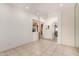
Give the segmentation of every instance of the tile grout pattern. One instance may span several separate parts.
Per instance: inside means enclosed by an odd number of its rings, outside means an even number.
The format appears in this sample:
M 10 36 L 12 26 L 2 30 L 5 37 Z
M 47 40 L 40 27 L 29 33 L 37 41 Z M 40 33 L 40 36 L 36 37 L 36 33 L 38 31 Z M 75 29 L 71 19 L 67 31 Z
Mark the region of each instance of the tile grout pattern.
M 50 40 L 46 40 L 40 39 L 42 40 L 35 41 L 28 44 L 23 45 L 19 47 L 13 49 L 0 53 L 0 56 L 79 56 L 79 49 L 71 47 L 58 44 L 57 43 Z

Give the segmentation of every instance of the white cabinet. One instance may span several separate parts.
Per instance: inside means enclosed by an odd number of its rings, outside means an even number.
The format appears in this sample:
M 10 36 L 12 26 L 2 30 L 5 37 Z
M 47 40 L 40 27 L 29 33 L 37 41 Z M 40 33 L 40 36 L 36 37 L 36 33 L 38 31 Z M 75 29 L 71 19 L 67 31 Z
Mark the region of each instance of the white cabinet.
M 38 32 L 33 32 L 33 41 L 39 40 L 38 39 Z

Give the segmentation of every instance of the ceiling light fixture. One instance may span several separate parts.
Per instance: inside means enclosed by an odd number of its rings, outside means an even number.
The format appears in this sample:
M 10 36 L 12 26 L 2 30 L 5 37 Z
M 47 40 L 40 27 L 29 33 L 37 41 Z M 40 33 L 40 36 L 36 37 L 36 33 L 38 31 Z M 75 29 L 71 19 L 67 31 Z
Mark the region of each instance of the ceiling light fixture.
M 59 4 L 60 7 L 63 7 L 63 4 Z
M 25 7 L 26 9 L 30 9 L 30 7 Z

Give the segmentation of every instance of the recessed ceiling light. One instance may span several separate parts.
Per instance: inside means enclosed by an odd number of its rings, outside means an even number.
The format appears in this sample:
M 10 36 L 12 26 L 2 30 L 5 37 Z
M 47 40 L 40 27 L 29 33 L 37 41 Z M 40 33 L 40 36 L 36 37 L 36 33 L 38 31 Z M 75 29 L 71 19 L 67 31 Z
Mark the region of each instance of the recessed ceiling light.
M 25 7 L 26 9 L 30 9 L 30 7 Z
M 59 4 L 60 7 L 63 7 L 63 4 Z

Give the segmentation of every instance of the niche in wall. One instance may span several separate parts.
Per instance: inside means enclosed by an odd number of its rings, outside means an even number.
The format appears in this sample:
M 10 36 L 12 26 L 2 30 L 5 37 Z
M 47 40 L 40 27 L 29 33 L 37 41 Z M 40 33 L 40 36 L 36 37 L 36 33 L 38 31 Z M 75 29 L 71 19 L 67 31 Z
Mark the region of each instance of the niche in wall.
M 32 31 L 33 32 L 38 32 L 38 23 L 37 22 L 33 20 Z

